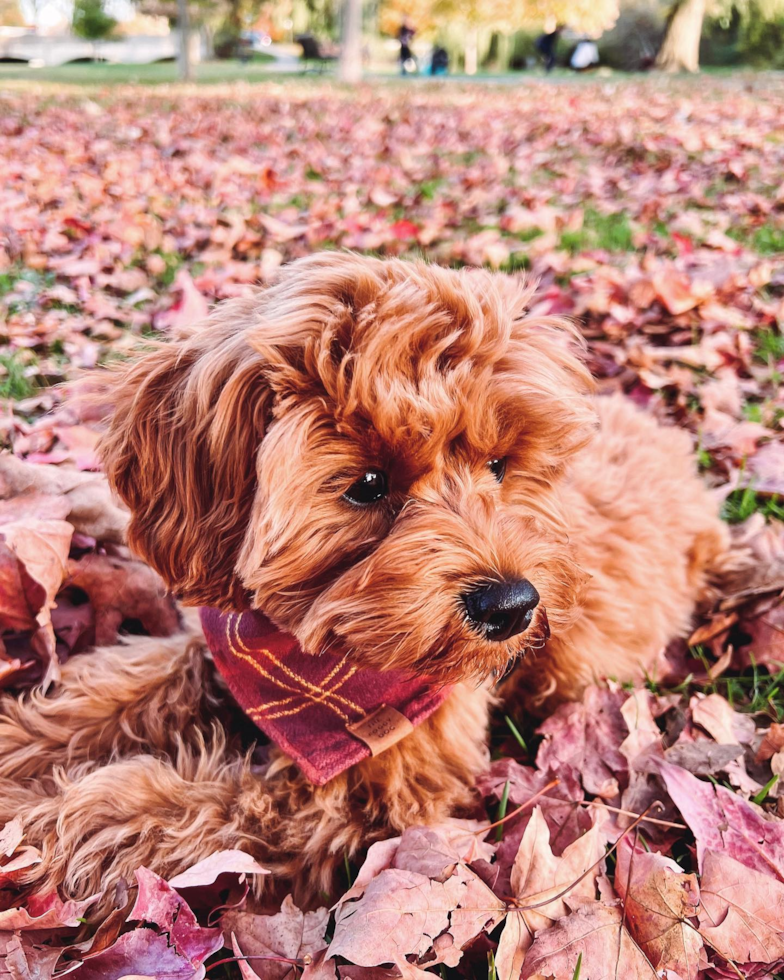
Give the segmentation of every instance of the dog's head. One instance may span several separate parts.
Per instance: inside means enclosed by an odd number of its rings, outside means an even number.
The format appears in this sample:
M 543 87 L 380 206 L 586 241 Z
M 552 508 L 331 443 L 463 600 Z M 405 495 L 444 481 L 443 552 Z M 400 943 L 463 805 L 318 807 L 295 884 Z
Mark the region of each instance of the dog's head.
M 265 292 L 222 305 L 207 321 L 120 371 L 115 412 L 102 450 L 110 480 L 131 510 L 130 542 L 186 603 L 261 610 L 309 650 L 347 649 L 364 665 L 415 670 L 453 679 L 501 670 L 516 653 L 541 644 L 548 624 L 561 629 L 574 613 L 582 576 L 571 560 L 565 522 L 554 489 L 569 458 L 591 434 L 590 378 L 576 354 L 576 333 L 562 320 L 525 316 L 530 291 L 516 280 L 480 271 L 452 271 L 426 265 L 327 253 L 292 263 Z

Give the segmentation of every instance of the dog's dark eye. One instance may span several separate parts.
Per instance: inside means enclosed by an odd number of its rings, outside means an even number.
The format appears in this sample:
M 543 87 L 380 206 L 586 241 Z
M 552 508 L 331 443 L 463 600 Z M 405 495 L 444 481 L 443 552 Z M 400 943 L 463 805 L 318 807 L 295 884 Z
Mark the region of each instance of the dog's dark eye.
M 372 470 L 367 472 L 348 489 L 343 495 L 345 499 L 354 504 L 367 505 L 380 501 L 388 495 L 388 483 L 386 474 L 381 471 Z
M 498 483 L 502 483 L 505 475 L 507 461 L 505 457 L 503 458 L 496 458 L 489 461 L 487 465 L 491 472 L 492 472 Z

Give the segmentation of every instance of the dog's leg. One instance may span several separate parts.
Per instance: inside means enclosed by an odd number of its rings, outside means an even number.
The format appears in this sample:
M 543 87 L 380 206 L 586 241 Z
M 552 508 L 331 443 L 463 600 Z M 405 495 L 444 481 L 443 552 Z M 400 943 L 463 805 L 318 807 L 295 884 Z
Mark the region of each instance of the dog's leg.
M 105 890 L 107 904 L 113 883 L 120 877 L 133 881 L 133 871 L 142 864 L 167 877 L 223 848 L 245 849 L 273 871 L 269 879 L 289 881 L 303 905 L 318 902 L 332 889 L 337 869 L 368 842 L 415 824 L 433 823 L 469 810 L 477 804 L 472 781 L 487 764 L 485 737 L 490 693 L 459 684 L 443 707 L 411 734 L 377 758 L 370 758 L 322 787 L 313 787 L 282 753 L 275 752 L 270 767 L 255 766 L 225 731 L 226 713 L 215 719 L 209 703 L 219 704 L 199 648 L 191 638 L 145 640 L 97 652 L 67 664 L 58 695 L 5 701 L 0 718 L 0 822 L 19 815 L 24 824 L 27 841 L 42 850 L 42 863 L 32 867 L 23 882 L 42 892 L 58 887 L 75 898 Z
M 339 867 L 370 842 L 413 825 L 437 823 L 452 815 L 481 814 L 481 804 L 473 790 L 474 777 L 488 765 L 485 736 L 490 693 L 458 685 L 446 705 L 407 737 L 376 758 L 370 758 L 321 787 L 313 787 L 284 755 L 276 750 L 271 765 L 263 770 L 230 744 L 219 722 L 206 733 L 192 734 L 189 745 L 175 733 L 165 758 L 143 753 L 97 766 L 87 761 L 26 781 L 0 780 L 0 818 L 21 815 L 28 841 L 42 850 L 42 863 L 32 867 L 23 882 L 42 892 L 58 887 L 75 898 L 104 891 L 103 907 L 108 907 L 113 883 L 121 877 L 133 882 L 133 873 L 141 864 L 167 878 L 222 848 L 238 848 L 253 855 L 273 872 L 268 881 L 258 878 L 256 888 L 287 882 L 302 905 L 321 904 L 333 888 Z
M 29 875 L 43 887 L 65 884 L 66 889 L 80 893 L 95 887 L 103 868 L 122 874 L 160 852 L 160 866 L 166 865 L 164 841 L 187 825 L 192 847 L 176 844 L 184 859 L 198 847 L 198 827 L 207 828 L 210 797 L 214 811 L 221 786 L 231 781 L 227 738 L 218 722 L 212 732 L 209 720 L 226 714 L 196 631 L 167 638 L 138 638 L 73 659 L 64 667 L 62 680 L 53 696 L 32 692 L 17 699 L 7 695 L 0 702 L 0 824 L 17 816 L 23 820 L 27 841 L 43 850 L 44 860 Z M 231 835 L 232 822 L 215 819 L 214 826 L 226 826 L 225 840 Z M 214 779 L 207 774 L 211 765 L 217 774 Z M 232 750 L 235 769 L 239 752 Z
M 205 678 L 204 654 L 198 638 L 190 633 L 167 638 L 139 638 L 74 658 L 65 665 L 61 683 L 50 697 L 37 690 L 17 698 L 7 695 L 0 700 L 0 780 L 17 780 L 46 775 L 55 766 L 69 767 L 80 763 L 105 761 L 113 754 L 143 751 L 166 751 L 201 715 L 208 718 L 216 698 Z M 5 805 L 0 797 L 0 819 L 4 816 Z
M 94 768 L 86 764 L 26 784 L 2 782 L 3 808 L 22 817 L 27 841 L 41 850 L 42 862 L 32 867 L 22 882 L 42 892 L 60 888 L 69 896 L 83 896 L 104 891 L 109 902 L 113 884 L 121 877 L 133 883 L 133 872 L 142 864 L 167 878 L 223 848 L 239 848 L 258 855 L 264 850 L 263 843 L 248 827 L 262 829 L 271 804 L 263 783 L 251 774 L 249 759 L 229 749 L 217 724 L 209 740 L 194 739 L 191 747 L 183 744 L 170 759 L 141 754 Z M 252 809 L 256 820 L 248 820 Z
M 0 824 L 18 815 L 23 823 L 27 842 L 41 849 L 42 860 L 20 881 L 42 892 L 61 887 L 67 895 L 82 896 L 109 888 L 121 876 L 133 882 L 133 871 L 143 864 L 164 875 L 173 874 L 222 847 L 242 847 L 259 852 L 261 842 L 246 828 L 261 827 L 271 806 L 262 781 L 251 770 L 250 763 L 223 724 L 230 717 L 205 658 L 198 634 L 186 633 L 165 639 L 136 639 L 71 660 L 64 668 L 61 684 L 51 697 L 35 692 L 17 699 L 7 696 L 0 703 Z

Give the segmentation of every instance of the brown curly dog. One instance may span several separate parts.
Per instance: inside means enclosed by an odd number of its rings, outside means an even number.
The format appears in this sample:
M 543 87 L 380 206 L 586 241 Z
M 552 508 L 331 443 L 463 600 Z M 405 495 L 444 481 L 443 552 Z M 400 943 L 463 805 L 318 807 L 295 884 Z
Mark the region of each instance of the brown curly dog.
M 244 848 L 293 885 L 302 903 L 330 888 L 337 864 L 375 838 L 476 808 L 473 781 L 488 763 L 486 738 L 495 680 L 518 663 L 501 696 L 534 711 L 548 709 L 599 677 L 633 678 L 671 638 L 684 634 L 728 543 L 716 505 L 697 477 L 688 433 L 658 425 L 620 397 L 595 399 L 575 328 L 561 319 L 525 315 L 531 289 L 503 275 L 325 252 L 285 267 L 272 287 L 224 304 L 184 336 L 141 357 L 115 375 L 114 415 L 102 447 L 106 472 L 131 513 L 130 543 L 185 603 L 225 612 L 260 610 L 317 667 L 322 653 L 349 675 L 384 700 L 385 671 L 424 685 L 436 700 L 412 722 L 398 705 L 390 728 L 365 734 L 312 732 L 320 750 L 334 738 L 361 759 L 317 786 L 278 744 L 259 749 L 259 726 L 296 724 L 301 704 L 338 718 L 358 706 L 333 683 L 296 682 L 287 660 L 255 653 L 238 635 L 230 646 L 252 673 L 223 678 L 197 624 L 172 639 L 137 638 L 69 661 L 57 691 L 0 701 L 0 822 L 18 815 L 44 860 L 28 874 L 31 885 L 85 895 L 144 865 L 167 877 L 223 847 Z M 253 705 L 249 685 L 270 680 L 282 696 Z

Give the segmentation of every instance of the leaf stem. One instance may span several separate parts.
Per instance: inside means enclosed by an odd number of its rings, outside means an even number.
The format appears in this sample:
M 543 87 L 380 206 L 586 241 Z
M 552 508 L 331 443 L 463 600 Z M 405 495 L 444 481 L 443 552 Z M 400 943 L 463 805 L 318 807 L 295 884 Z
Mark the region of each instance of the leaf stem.
M 475 835 L 482 835 L 494 828 L 511 819 L 535 802 L 538 798 L 542 798 L 544 793 L 558 785 L 561 780 L 555 779 L 535 793 L 524 803 L 511 812 L 507 814 L 500 819 L 475 831 Z M 567 803 L 571 801 L 557 801 Z

